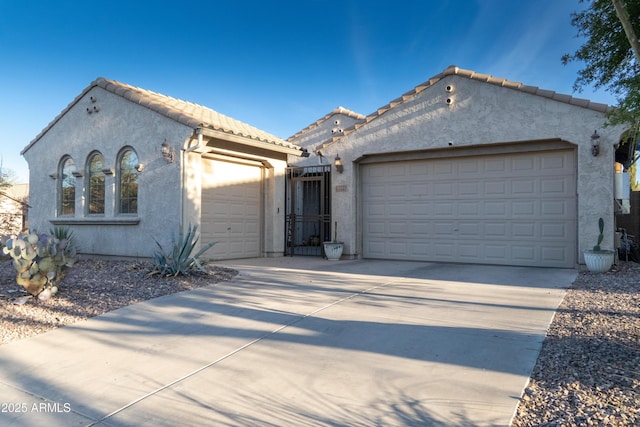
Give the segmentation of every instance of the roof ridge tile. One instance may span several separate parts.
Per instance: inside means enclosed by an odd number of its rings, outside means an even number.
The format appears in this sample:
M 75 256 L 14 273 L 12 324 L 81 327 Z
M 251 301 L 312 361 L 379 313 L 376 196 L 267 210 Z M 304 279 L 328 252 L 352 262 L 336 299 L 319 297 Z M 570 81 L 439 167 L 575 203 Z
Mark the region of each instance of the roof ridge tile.
M 526 85 L 522 83 L 508 80 L 504 78 L 498 78 L 488 74 L 478 73 L 472 70 L 462 69 L 452 64 L 440 73 L 430 78 L 425 82 L 418 85 L 409 91 L 403 94 L 390 103 L 379 108 L 373 113 L 368 115 L 363 121 L 343 130 L 342 134 L 333 138 L 334 142 L 346 136 L 389 111 L 409 101 L 421 92 L 434 85 L 444 78 L 451 75 L 455 75 L 467 78 L 471 80 L 476 80 L 529 94 L 535 95 L 555 100 L 556 101 L 594 110 L 600 112 L 605 112 L 612 108 L 605 104 L 594 103 L 587 100 L 583 103 L 580 99 L 575 98 L 570 95 L 560 94 L 550 90 L 541 89 L 535 86 Z

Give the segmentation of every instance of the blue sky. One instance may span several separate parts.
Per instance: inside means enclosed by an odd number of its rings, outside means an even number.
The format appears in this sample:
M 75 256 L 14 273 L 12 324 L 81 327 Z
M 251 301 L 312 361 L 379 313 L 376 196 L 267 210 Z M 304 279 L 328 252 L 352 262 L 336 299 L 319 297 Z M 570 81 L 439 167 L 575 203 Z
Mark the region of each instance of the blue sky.
M 4 167 L 13 170 L 20 183 L 28 179 L 28 166 L 18 153 L 96 77 L 105 77 L 203 105 L 286 139 L 340 105 L 366 115 L 452 65 L 599 102 L 615 104 L 615 99 L 602 89 L 574 94 L 572 89 L 580 64 L 561 65 L 561 55 L 574 52 L 582 43 L 570 21 L 570 13 L 585 7 L 577 0 L 445 0 L 366 1 L 352 0 L 234 1 L 153 0 L 70 1 L 0 0 L 0 152 Z

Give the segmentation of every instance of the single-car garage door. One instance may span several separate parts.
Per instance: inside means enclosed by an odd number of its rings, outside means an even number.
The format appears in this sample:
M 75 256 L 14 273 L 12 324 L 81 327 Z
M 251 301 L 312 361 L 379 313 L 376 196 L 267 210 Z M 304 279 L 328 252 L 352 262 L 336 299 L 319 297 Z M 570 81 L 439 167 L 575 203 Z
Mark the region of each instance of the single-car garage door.
M 370 258 L 532 266 L 574 267 L 576 252 L 576 179 L 575 155 L 573 149 L 548 151 L 374 163 L 362 165 L 363 257 Z
M 207 158 L 202 158 L 202 242 L 218 242 L 204 256 L 205 258 L 220 259 L 231 259 L 257 257 L 261 255 L 260 225 L 262 220 L 261 211 L 262 168 L 256 165 L 237 163 Z

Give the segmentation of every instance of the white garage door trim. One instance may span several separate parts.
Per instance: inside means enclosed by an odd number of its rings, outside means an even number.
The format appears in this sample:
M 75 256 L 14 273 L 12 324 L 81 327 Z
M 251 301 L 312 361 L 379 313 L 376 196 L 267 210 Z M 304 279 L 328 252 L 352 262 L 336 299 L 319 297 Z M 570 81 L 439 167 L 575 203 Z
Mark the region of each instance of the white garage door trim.
M 575 267 L 577 248 L 576 238 L 577 230 L 576 162 L 574 149 L 557 150 L 481 155 L 398 161 L 366 162 L 361 165 L 363 256 L 367 258 L 557 267 Z
M 218 242 L 205 254 L 205 258 L 218 260 L 260 257 L 262 253 L 263 202 L 264 168 L 259 162 L 238 160 L 233 161 L 222 156 L 202 156 L 201 222 L 201 238 L 203 243 L 214 241 Z

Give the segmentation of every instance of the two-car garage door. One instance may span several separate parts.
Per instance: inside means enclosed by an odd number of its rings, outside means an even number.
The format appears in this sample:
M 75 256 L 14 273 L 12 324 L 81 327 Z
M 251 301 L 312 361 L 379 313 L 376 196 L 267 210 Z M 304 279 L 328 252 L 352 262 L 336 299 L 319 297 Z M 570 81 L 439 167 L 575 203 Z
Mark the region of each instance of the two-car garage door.
M 547 151 L 374 163 L 362 165 L 363 256 L 370 258 L 532 266 L 574 267 L 576 260 L 576 171 L 574 150 L 553 150 Z

